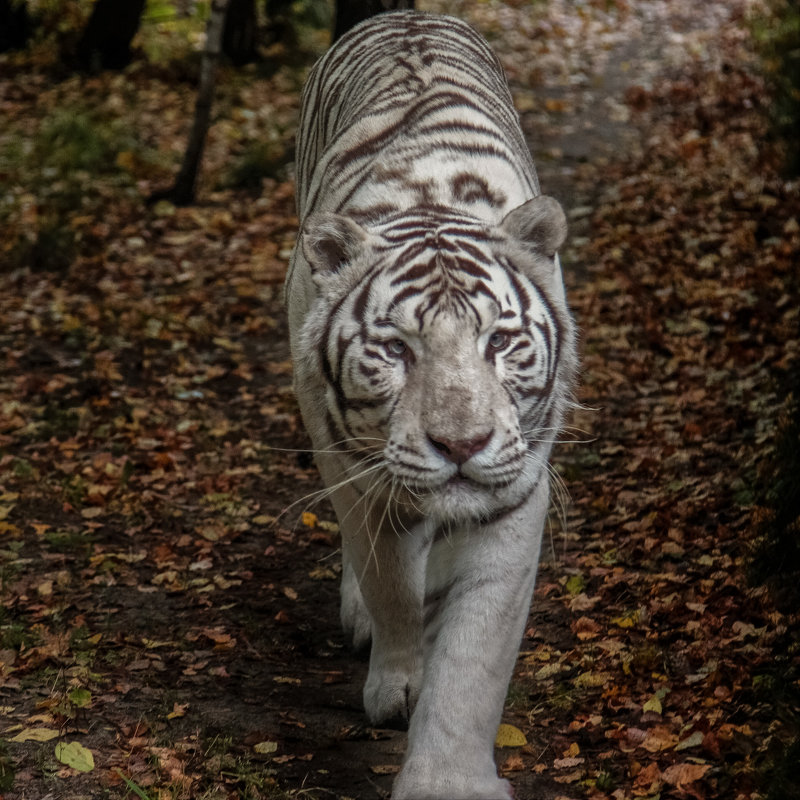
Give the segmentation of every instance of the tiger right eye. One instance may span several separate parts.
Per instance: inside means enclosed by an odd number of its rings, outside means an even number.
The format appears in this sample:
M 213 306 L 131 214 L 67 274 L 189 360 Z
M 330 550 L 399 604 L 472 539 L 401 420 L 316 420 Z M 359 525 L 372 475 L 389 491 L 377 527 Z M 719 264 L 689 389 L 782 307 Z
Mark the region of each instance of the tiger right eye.
M 385 343 L 386 352 L 390 355 L 399 358 L 405 356 L 407 352 L 407 345 L 402 339 L 391 339 Z

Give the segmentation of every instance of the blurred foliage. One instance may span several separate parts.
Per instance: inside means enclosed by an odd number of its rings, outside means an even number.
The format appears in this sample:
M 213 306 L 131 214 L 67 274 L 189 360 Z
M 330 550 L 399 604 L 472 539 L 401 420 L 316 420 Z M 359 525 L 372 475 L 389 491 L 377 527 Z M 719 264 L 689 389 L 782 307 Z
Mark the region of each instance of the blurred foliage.
M 175 63 L 199 54 L 203 44 L 206 25 L 210 11 L 211 0 L 147 0 L 140 29 L 133 44 L 143 53 L 148 62 L 155 64 Z M 38 61 L 60 68 L 68 61 L 91 13 L 94 0 L 27 0 L 27 8 L 31 18 L 33 33 L 30 45 L 38 54 Z M 260 0 L 256 5 L 261 32 L 260 47 L 280 43 L 291 48 L 308 43 L 314 49 L 319 49 L 319 31 L 328 32 L 333 24 L 334 0 Z
M 158 169 L 160 161 L 158 154 L 138 143 L 134 132 L 121 120 L 109 120 L 96 111 L 73 108 L 54 110 L 42 119 L 36 135 L 30 138 L 10 133 L 0 141 L 0 181 L 9 188 L 0 195 L 0 222 L 6 231 L 0 247 L 0 261 L 6 269 L 29 267 L 33 269 L 60 270 L 67 269 L 77 254 L 91 252 L 93 238 L 89 215 L 94 214 L 101 208 L 109 192 L 128 192 L 136 198 L 135 177 L 137 172 Z
M 773 91 L 772 119 L 775 131 L 786 143 L 786 167 L 791 174 L 800 175 L 800 149 L 797 144 L 800 139 L 800 0 L 771 0 L 768 13 L 754 19 L 753 28 L 764 70 Z
M 286 167 L 292 157 L 291 153 L 287 151 L 283 137 L 262 141 L 253 141 L 246 148 L 235 160 L 228 172 L 226 185 L 232 188 L 239 188 L 248 189 L 260 192 L 264 178 L 279 180 L 286 179 Z

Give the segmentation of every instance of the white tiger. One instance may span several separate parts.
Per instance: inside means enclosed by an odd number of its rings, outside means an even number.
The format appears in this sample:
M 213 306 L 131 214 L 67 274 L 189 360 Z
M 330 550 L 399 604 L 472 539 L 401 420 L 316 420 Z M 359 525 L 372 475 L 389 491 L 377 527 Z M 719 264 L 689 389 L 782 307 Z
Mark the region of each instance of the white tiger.
M 316 65 L 305 88 L 297 146 L 297 197 L 302 230 L 287 277 L 286 290 L 297 397 L 339 520 L 343 539 L 341 622 L 357 646 L 372 641 L 364 704 L 371 722 L 410 721 L 407 754 L 392 791 L 395 799 L 511 798 L 511 785 L 497 777 L 492 748 L 532 595 L 549 495 L 548 458 L 567 404 L 576 364 L 573 322 L 567 309 L 557 252 L 566 234 L 565 216 L 557 201 L 542 195 L 502 69 L 486 42 L 465 23 L 445 16 L 400 11 L 371 18 L 341 39 Z

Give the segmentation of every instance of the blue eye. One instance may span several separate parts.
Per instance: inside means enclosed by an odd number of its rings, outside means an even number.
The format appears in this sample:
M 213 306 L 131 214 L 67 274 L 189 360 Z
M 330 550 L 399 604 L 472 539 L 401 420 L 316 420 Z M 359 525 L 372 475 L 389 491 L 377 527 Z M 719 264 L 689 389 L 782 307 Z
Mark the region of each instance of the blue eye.
M 390 339 L 385 344 L 385 348 L 388 354 L 396 358 L 401 358 L 406 355 L 408 349 L 406 343 L 400 339 Z
M 489 336 L 488 345 L 490 349 L 497 350 L 502 350 L 507 346 L 510 340 L 510 334 L 500 331 L 496 331 Z

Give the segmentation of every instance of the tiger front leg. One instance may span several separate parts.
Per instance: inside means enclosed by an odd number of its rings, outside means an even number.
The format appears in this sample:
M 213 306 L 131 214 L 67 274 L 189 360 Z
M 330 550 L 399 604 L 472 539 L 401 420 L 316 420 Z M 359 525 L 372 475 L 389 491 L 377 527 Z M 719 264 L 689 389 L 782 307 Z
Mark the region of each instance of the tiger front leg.
M 491 525 L 449 531 L 446 536 L 434 539 L 429 556 L 426 580 L 424 626 L 425 665 L 422 690 L 410 724 L 408 751 L 392 793 L 393 800 L 509 800 L 513 795 L 509 782 L 498 778 L 493 756 L 493 748 L 506 694 L 530 606 L 548 500 L 548 488 L 543 480 L 525 506 Z
M 352 643 L 354 650 L 359 651 L 365 650 L 371 642 L 371 618 L 368 611 L 348 552 L 349 548 L 344 545 L 342 563 L 341 592 L 340 619 L 345 635 Z
M 417 700 L 422 683 L 421 611 L 427 541 L 425 531 L 413 529 L 400 532 L 384 520 L 379 523 L 367 524 L 352 533 L 343 532 L 343 550 L 342 613 L 345 626 L 354 625 L 354 643 L 363 636 L 364 614 L 370 623 L 371 645 L 369 670 L 363 693 L 365 709 L 371 723 L 406 725 Z

